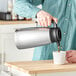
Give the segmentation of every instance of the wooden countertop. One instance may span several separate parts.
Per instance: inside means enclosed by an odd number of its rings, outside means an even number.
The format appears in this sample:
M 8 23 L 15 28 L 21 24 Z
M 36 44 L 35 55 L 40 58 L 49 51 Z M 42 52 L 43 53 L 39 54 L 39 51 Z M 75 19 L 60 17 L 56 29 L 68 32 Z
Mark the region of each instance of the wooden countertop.
M 71 64 L 67 63 L 63 65 L 57 65 L 53 64 L 53 61 L 49 60 L 42 60 L 40 61 L 32 61 L 18 62 L 6 62 L 5 65 L 14 69 L 27 73 L 32 74 L 42 73 L 46 73 L 50 72 L 48 73 L 57 72 L 65 72 L 76 71 L 76 64 L 73 64 L 69 63 Z
M 6 25 L 9 24 L 7 25 L 14 24 L 26 24 L 35 23 L 32 21 L 0 21 L 0 25 Z

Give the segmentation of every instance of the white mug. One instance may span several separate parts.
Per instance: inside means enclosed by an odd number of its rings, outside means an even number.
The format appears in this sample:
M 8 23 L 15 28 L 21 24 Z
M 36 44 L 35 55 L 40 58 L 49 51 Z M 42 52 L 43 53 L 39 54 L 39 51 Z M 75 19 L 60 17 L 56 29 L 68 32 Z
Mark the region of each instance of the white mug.
M 65 64 L 66 60 L 66 51 L 62 51 L 58 52 L 59 51 L 53 51 L 53 58 L 54 64 Z

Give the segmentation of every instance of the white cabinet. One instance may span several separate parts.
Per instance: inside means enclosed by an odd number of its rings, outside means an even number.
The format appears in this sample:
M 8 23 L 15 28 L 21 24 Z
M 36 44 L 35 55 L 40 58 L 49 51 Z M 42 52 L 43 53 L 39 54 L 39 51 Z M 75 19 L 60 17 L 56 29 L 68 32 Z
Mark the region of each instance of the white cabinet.
M 0 25 L 0 56 L 2 52 L 4 53 L 5 57 L 5 61 L 10 61 L 8 62 L 15 61 L 27 61 L 32 60 L 32 59 L 34 48 L 27 49 L 21 50 L 17 49 L 15 45 L 14 39 L 14 35 L 16 28 L 20 28 L 33 27 L 35 26 L 34 22 L 33 24 L 19 24 L 5 25 Z
M 76 76 L 76 72 L 58 72 L 54 73 L 50 73 L 38 74 L 35 76 Z
M 49 72 L 51 73 L 46 73 L 46 72 L 38 74 L 38 73 L 31 74 L 25 73 L 22 72 L 14 69 L 15 70 L 9 71 L 13 73 L 11 74 L 14 76 L 76 76 L 76 71 L 66 72 L 55 72 L 53 73 Z

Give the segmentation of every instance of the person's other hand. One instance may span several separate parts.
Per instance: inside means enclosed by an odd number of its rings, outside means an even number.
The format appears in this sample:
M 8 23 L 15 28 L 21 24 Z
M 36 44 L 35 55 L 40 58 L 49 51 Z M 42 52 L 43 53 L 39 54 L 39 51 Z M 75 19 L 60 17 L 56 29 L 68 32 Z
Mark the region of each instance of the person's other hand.
M 66 60 L 70 63 L 76 63 L 76 50 L 69 50 L 71 51 L 66 51 Z
M 44 26 L 52 25 L 51 24 L 52 19 L 56 24 L 58 22 L 57 18 L 55 18 L 48 13 L 42 10 L 37 13 L 37 18 L 39 25 Z

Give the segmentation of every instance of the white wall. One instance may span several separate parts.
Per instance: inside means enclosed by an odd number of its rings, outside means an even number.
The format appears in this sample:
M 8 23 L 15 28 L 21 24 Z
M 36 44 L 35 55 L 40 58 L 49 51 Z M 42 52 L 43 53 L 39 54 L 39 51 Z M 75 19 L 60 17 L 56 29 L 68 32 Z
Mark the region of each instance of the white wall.
M 4 39 L 4 49 L 6 54 L 5 59 L 7 61 L 27 61 L 32 60 L 33 52 L 34 48 L 21 50 L 17 49 L 14 41 L 14 33 L 8 33 L 6 37 Z
M 34 48 L 27 49 L 21 50 L 17 49 L 15 45 L 14 38 L 14 33 L 16 28 L 23 28 L 35 26 L 35 24 L 23 24 L 19 25 L 4 25 L 6 26 L 2 25 L 2 27 L 0 24 L 0 53 L 2 53 L 2 51 L 5 52 L 5 61 L 28 61 L 32 60 Z
M 0 12 L 7 12 L 7 1 L 9 0 L 0 0 Z

